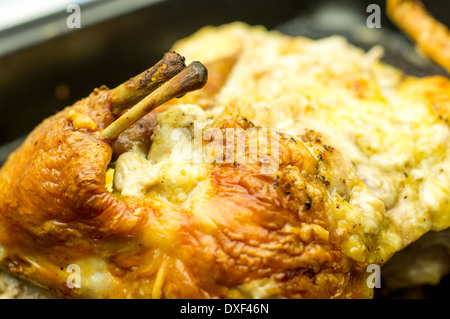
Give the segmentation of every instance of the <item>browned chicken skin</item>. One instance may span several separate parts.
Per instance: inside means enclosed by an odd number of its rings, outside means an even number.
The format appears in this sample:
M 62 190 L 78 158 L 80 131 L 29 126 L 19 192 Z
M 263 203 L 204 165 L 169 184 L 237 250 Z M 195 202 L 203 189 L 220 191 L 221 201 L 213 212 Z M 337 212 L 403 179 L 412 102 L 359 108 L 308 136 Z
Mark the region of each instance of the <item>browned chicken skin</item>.
M 236 160 L 209 163 L 203 169 L 199 196 L 188 206 L 153 195 L 141 197 L 119 195 L 107 187 L 107 169 L 123 154 L 133 151 L 147 154 L 152 145 L 159 112 L 168 111 L 176 102 L 168 102 L 157 110 L 126 125 L 112 134 L 113 138 L 102 137 L 106 129 L 114 126 L 119 115 L 126 116 L 126 109 L 144 102 L 185 68 L 183 59 L 171 64 L 164 61 L 113 90 L 103 87 L 40 124 L 11 156 L 0 171 L 0 263 L 6 270 L 68 298 L 368 298 L 373 294 L 367 283 L 367 266 L 373 261 L 385 262 L 385 257 L 376 250 L 379 233 L 368 231 L 367 250 L 373 255 L 365 256 L 358 250 L 358 242 L 349 251 L 350 234 L 337 224 L 345 217 L 336 218 L 343 206 L 351 206 L 359 217 L 384 212 L 385 207 L 372 199 L 355 203 L 356 191 L 364 195 L 367 189 L 341 154 L 320 134 L 311 129 L 298 137 L 273 131 L 264 139 L 258 134 L 264 130 L 243 117 L 235 114 L 215 118 L 206 126 L 221 132 L 224 157 L 228 156 L 226 146 L 228 129 L 250 131 L 242 150 L 247 157 L 251 156 L 250 143 L 277 145 L 277 169 L 268 173 L 262 161 L 249 163 Z M 217 94 L 226 81 L 241 52 L 237 51 L 206 64 L 211 78 L 205 88 L 183 97 L 182 103 L 195 103 L 206 110 L 213 106 Z M 78 265 L 81 270 L 82 284 L 75 288 L 68 285 L 69 265 Z M 447 114 L 447 100 L 433 104 L 435 113 Z M 437 86 L 447 93 L 448 79 L 438 80 Z M 380 224 L 389 228 L 390 218 L 380 217 Z M 142 108 L 150 111 L 159 105 L 151 104 Z M 355 222 L 350 227 L 356 229 L 362 226 Z M 218 140 L 202 141 L 205 146 Z M 238 157 L 236 149 L 230 158 Z
M 1 263 L 11 272 L 49 288 L 64 297 L 93 297 L 112 298 L 133 297 L 199 298 L 248 297 L 244 283 L 272 284 L 268 296 L 295 298 L 367 297 L 370 292 L 365 285 L 364 263 L 358 263 L 343 254 L 340 245 L 327 220 L 327 182 L 318 177 L 318 163 L 301 141 L 281 136 L 279 170 L 272 174 L 261 173 L 261 164 L 230 163 L 218 164 L 208 174 L 211 186 L 203 202 L 191 211 L 184 211 L 147 199 L 117 198 L 105 188 L 105 174 L 114 149 L 119 153 L 133 146 L 133 139 L 149 135 L 154 124 L 153 115 L 147 116 L 123 134 L 132 141 L 129 145 L 120 138 L 115 143 L 99 137 L 99 133 L 115 120 L 111 110 L 111 90 L 101 88 L 94 91 L 91 95 L 45 121 L 34 130 L 19 149 L 12 154 L 0 172 L 0 240 L 7 254 Z M 91 287 L 70 290 L 66 283 L 68 266 L 85 258 L 96 258 L 104 261 L 109 280 L 107 289 L 101 290 Z M 249 129 L 253 125 L 244 119 L 223 119 L 213 124 L 225 133 L 227 128 Z M 200 224 L 191 215 L 213 212 L 210 216 L 217 227 L 211 230 Z M 76 126 L 73 119 L 90 117 L 95 124 Z M 172 234 L 165 241 L 165 231 Z M 298 232 L 287 231 L 287 225 Z

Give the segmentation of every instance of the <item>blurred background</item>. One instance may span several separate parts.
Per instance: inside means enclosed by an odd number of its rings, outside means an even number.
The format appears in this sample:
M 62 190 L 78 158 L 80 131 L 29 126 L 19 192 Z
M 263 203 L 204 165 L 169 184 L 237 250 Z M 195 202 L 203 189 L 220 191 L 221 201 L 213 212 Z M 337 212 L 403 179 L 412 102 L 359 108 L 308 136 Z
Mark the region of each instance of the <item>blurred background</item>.
M 27 133 L 45 118 L 66 106 L 89 94 L 93 89 L 103 84 L 113 87 L 153 65 L 176 40 L 191 34 L 204 25 L 217 25 L 238 20 L 253 24 L 263 25 L 270 29 L 276 29 L 291 35 L 303 35 L 314 38 L 319 38 L 334 34 L 342 34 L 355 44 L 367 49 L 378 43 L 387 48 L 386 60 L 414 74 L 423 75 L 443 71 L 419 57 L 410 43 L 386 18 L 384 1 L 368 0 L 318 0 L 314 1 L 282 0 L 276 1 L 254 0 L 49 0 L 42 1 L 28 0 L 0 0 L 0 145 L 13 141 Z M 450 21 L 450 1 L 437 1 L 425 1 L 429 9 L 440 21 Z M 372 3 L 378 4 L 382 12 L 381 29 L 370 29 L 366 27 L 367 6 Z M 70 4 L 79 4 L 81 11 L 81 28 L 68 29 L 67 20 L 71 13 L 66 10 Z M 447 4 L 445 11 L 442 4 Z
M 384 60 L 414 75 L 446 74 L 444 70 L 418 54 L 410 41 L 398 31 L 385 15 L 385 1 L 375 0 L 317 0 L 313 1 L 289 0 L 269 1 L 265 0 L 44 0 L 0 0 L 0 165 L 5 160 L 8 154 L 20 144 L 26 134 L 44 119 L 89 94 L 93 89 L 102 85 L 114 87 L 155 64 L 175 41 L 191 34 L 205 25 L 218 25 L 234 21 L 243 21 L 253 25 L 262 25 L 269 29 L 275 29 L 294 36 L 300 35 L 315 38 L 320 38 L 336 34 L 343 35 L 352 43 L 367 50 L 377 44 L 383 45 L 386 52 Z M 401 292 L 393 292 L 376 289 L 376 297 L 386 297 L 419 296 L 425 292 L 424 296 L 435 297 L 450 296 L 448 275 L 439 287 L 420 287 L 417 295 Z M 423 0 L 429 11 L 444 24 L 450 25 L 450 0 Z M 382 12 L 380 29 L 369 29 L 366 24 L 368 4 L 378 4 Z M 67 12 L 68 6 L 76 3 L 81 11 L 81 28 L 68 28 L 67 20 L 73 11 Z

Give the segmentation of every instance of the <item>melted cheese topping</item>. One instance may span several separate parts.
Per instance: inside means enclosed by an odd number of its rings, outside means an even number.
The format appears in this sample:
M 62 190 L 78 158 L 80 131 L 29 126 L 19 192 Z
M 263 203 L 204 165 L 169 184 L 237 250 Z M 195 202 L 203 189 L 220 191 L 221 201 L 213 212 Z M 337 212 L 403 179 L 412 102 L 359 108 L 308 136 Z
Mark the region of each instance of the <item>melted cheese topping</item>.
M 114 177 L 114 188 L 123 196 L 141 197 L 146 196 L 175 203 L 181 203 L 187 200 L 188 196 L 205 176 L 207 169 L 202 161 L 194 161 L 198 157 L 203 156 L 202 149 L 194 147 L 194 121 L 206 121 L 206 116 L 202 109 L 194 105 L 180 105 L 173 108 L 159 116 L 157 129 L 153 136 L 153 142 L 148 155 L 135 152 L 127 152 L 118 157 Z
M 276 128 L 297 136 L 309 129 L 314 129 L 327 136 L 333 146 L 348 158 L 358 175 L 374 196 L 382 201 L 386 209 L 383 222 L 379 220 L 371 225 L 372 231 L 362 231 L 358 236 L 366 243 L 374 233 L 379 233 L 377 252 L 371 259 L 375 262 L 382 263 L 393 253 L 401 249 L 429 230 L 441 230 L 450 226 L 450 130 L 448 125 L 440 120 L 426 102 L 401 87 L 403 73 L 379 62 L 380 51 L 378 47 L 366 53 L 350 45 L 344 38 L 336 36 L 316 41 L 304 38 L 291 38 L 275 32 L 269 32 L 237 23 L 210 30 L 218 37 L 231 38 L 240 43 L 240 57 L 225 85 L 216 98 L 218 106 L 227 106 L 230 112 L 242 114 L 257 125 Z M 201 58 L 203 49 L 209 45 L 205 42 L 207 29 L 180 43 L 174 48 L 189 58 Z M 355 216 L 355 222 L 367 225 L 368 220 L 363 216 Z M 218 53 L 223 48 L 215 46 Z M 359 249 L 360 243 L 351 249 Z
M 334 212 L 337 225 L 350 234 L 346 247 L 347 254 L 358 260 L 368 259 L 372 262 L 382 263 L 393 254 L 429 230 L 442 230 L 450 225 L 449 179 L 450 159 L 450 127 L 441 122 L 426 103 L 400 90 L 403 73 L 379 62 L 381 50 L 377 47 L 366 53 L 348 44 L 344 38 L 336 36 L 316 41 L 304 38 L 294 38 L 237 23 L 217 28 L 205 28 L 193 36 L 176 44 L 173 48 L 191 60 L 196 59 L 207 62 L 228 54 L 240 54 L 237 62 L 223 87 L 216 97 L 216 107 L 224 107 L 227 113 L 240 114 L 262 127 L 272 127 L 298 137 L 310 128 L 319 131 L 331 141 L 331 145 L 341 152 L 365 185 L 360 192 L 353 191 L 351 205 L 364 206 L 367 216 L 362 216 L 351 207 Z M 166 160 L 157 163 L 151 162 L 153 177 L 145 179 L 145 187 L 158 181 L 176 178 L 164 191 L 170 193 L 173 186 L 191 190 L 199 180 L 201 168 L 194 169 L 190 164 L 171 168 L 171 162 Z M 156 141 L 163 139 L 167 146 L 152 147 L 151 155 L 172 148 L 166 135 L 155 136 Z M 353 224 L 361 225 L 356 232 Z M 376 244 L 372 242 L 376 235 Z
M 259 127 L 275 129 L 299 140 L 310 130 L 320 132 L 339 155 L 321 169 L 321 174 L 335 184 L 329 190 L 328 216 L 335 234 L 342 239 L 343 253 L 359 262 L 383 264 L 394 254 L 430 230 L 442 230 L 450 226 L 450 130 L 448 125 L 439 119 L 425 99 L 412 95 L 404 86 L 404 76 L 400 71 L 379 62 L 383 50 L 377 46 L 367 53 L 352 46 L 343 38 L 336 36 L 316 41 L 304 38 L 294 38 L 237 23 L 216 28 L 207 27 L 187 39 L 178 42 L 173 48 L 190 60 L 199 60 L 206 63 L 228 56 L 239 56 L 223 87 L 215 96 L 213 106 L 208 112 L 194 105 L 176 101 L 170 110 L 159 114 L 157 127 L 149 154 L 130 152 L 122 154 L 117 161 L 114 176 L 114 191 L 117 196 L 146 197 L 173 205 L 179 205 L 188 211 L 203 199 L 202 195 L 208 188 L 208 173 L 212 170 L 209 163 L 194 160 L 204 156 L 203 151 L 196 152 L 196 138 L 192 123 L 196 121 L 207 121 L 223 115 L 243 116 Z M 230 296 L 269 297 L 277 294 L 277 286 L 269 281 L 250 281 L 230 291 Z M 312 236 L 325 240 L 329 235 L 327 230 L 309 225 L 299 230 L 299 237 L 308 240 Z M 206 227 L 215 227 L 206 214 L 194 217 Z M 317 159 L 322 152 L 313 144 L 304 143 Z M 159 287 L 155 284 L 155 296 L 159 297 Z M 168 232 L 164 235 L 166 240 L 172 235 Z

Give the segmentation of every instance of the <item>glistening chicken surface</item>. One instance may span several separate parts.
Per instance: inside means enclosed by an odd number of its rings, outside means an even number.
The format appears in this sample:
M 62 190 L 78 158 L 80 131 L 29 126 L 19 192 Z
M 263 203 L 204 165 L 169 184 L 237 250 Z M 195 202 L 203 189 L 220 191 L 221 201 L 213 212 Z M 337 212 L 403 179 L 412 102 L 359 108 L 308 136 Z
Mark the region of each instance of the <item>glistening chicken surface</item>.
M 365 54 L 338 36 L 316 41 L 304 38 L 294 38 L 237 23 L 215 28 L 205 28 L 189 38 L 179 42 L 172 48 L 190 60 L 200 60 L 208 67 L 209 81 L 204 88 L 165 104 L 123 133 L 116 142 L 101 138 L 100 133 L 116 119 L 111 109 L 112 91 L 104 88 L 95 91 L 87 98 L 42 123 L 10 158 L 0 173 L 0 241 L 3 247 L 2 264 L 8 269 L 68 297 L 107 297 L 200 298 L 212 297 L 365 298 L 373 294 L 366 282 L 368 264 L 382 265 L 394 254 L 429 230 L 440 230 L 449 227 L 449 135 L 448 119 L 450 83 L 445 77 L 412 78 L 378 61 L 383 51 L 377 47 Z M 199 120 L 205 123 L 201 131 L 212 129 L 222 133 L 215 139 L 202 139 L 202 152 L 222 137 L 223 157 L 227 154 L 227 132 L 241 130 L 248 132 L 243 150 L 248 156 L 252 145 L 277 145 L 277 171 L 268 171 L 265 161 L 185 161 L 174 155 L 173 131 L 186 128 L 185 147 L 194 149 L 195 135 L 189 124 Z M 77 263 L 84 271 L 80 288 L 68 288 L 66 267 Z M 82 115 L 79 128 L 74 126 L 73 110 Z M 138 143 L 143 137 L 148 143 Z

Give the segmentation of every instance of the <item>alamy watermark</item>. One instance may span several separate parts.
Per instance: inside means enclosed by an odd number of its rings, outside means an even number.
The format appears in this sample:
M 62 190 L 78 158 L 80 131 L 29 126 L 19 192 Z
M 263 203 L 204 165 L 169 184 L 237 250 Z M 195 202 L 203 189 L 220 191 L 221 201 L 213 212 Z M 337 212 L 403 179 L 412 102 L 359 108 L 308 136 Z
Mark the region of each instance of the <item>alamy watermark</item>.
M 371 264 L 366 268 L 366 272 L 371 274 L 367 277 L 366 282 L 368 288 L 381 288 L 381 270 L 379 265 L 375 264 Z
M 194 121 L 194 130 L 193 135 L 188 128 L 177 128 L 172 131 L 171 140 L 175 143 L 171 154 L 172 160 L 181 160 L 196 163 L 225 163 L 237 165 L 244 163 L 249 164 L 259 164 L 268 173 L 273 173 L 278 171 L 280 149 L 278 132 L 272 129 L 254 128 L 245 129 L 239 128 L 228 128 L 224 130 L 212 127 L 204 129 L 204 124 L 200 121 Z M 66 10 L 69 14 L 66 20 L 66 24 L 68 29 L 81 28 L 81 7 L 76 4 L 69 4 Z M 370 13 L 366 20 L 367 27 L 371 29 L 381 28 L 381 10 L 379 5 L 371 4 L 367 6 L 366 13 Z M 76 288 L 81 288 L 81 267 L 76 264 L 69 264 L 66 270 L 69 274 L 66 281 L 67 287 L 71 289 Z M 372 273 L 366 278 L 366 283 L 369 288 L 381 288 L 381 273 L 380 266 L 376 264 L 370 264 L 366 269 L 366 273 Z
M 75 4 L 69 4 L 67 7 L 66 12 L 70 13 L 66 20 L 66 24 L 69 29 L 81 28 L 81 9 L 79 5 Z M 381 28 L 381 9 L 379 5 L 375 4 L 369 4 L 366 9 L 366 13 L 370 13 L 366 20 L 367 27 L 371 29 L 376 28 Z
M 375 4 L 371 4 L 367 6 L 366 12 L 371 14 L 367 17 L 366 22 L 367 27 L 371 29 L 376 28 L 381 28 L 381 10 L 379 5 Z
M 68 276 L 66 281 L 67 287 L 71 289 L 76 288 L 81 288 L 81 269 L 79 265 L 75 264 L 69 264 L 66 270 L 70 275 Z
M 66 24 L 69 29 L 80 28 L 81 28 L 81 9 L 79 5 L 75 4 L 71 4 L 67 6 L 66 12 L 71 13 L 67 18 L 66 20 Z

